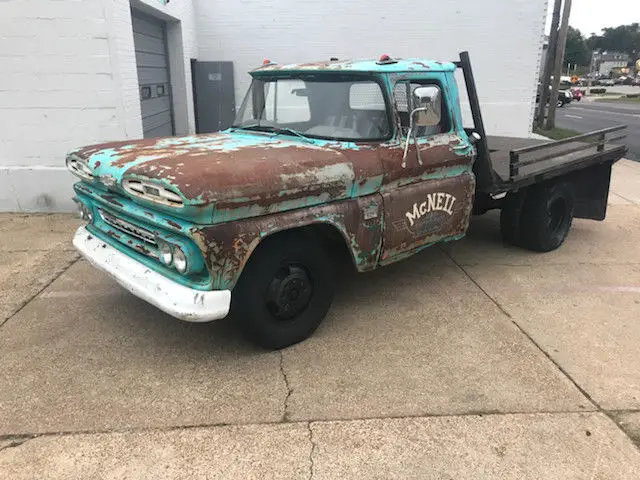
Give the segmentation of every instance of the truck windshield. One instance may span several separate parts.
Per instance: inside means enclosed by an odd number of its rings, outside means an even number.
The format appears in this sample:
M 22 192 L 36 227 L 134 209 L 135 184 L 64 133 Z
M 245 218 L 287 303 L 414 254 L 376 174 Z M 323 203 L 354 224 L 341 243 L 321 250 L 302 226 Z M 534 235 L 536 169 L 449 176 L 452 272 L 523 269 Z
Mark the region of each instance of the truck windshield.
M 384 96 L 380 85 L 370 78 L 315 74 L 309 76 L 290 78 L 254 78 L 238 112 L 233 127 L 245 129 L 267 131 L 314 138 L 361 141 L 388 139 L 391 135 L 390 126 Z

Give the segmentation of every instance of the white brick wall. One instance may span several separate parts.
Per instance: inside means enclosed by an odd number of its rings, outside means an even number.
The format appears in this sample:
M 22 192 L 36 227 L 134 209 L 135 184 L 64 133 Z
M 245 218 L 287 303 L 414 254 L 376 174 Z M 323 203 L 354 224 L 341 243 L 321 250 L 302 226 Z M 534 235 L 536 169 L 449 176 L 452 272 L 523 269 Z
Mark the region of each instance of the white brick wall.
M 468 50 L 471 55 L 488 133 L 527 137 L 531 130 L 537 73 L 548 0 L 451 0 L 447 1 L 407 0 L 397 1 L 345 0 L 196 0 L 199 61 L 234 60 L 236 86 L 236 103 L 240 102 L 248 83 L 247 71 L 259 65 L 265 58 L 281 63 L 326 59 L 335 56 L 341 58 L 375 58 L 384 53 L 394 56 L 454 60 L 460 50 Z
M 471 51 L 487 128 L 492 134 L 527 135 L 530 129 L 547 0 L 459 0 L 444 2 L 421 0 L 388 1 L 342 0 L 172 0 L 165 5 L 159 0 L 0 0 L 0 210 L 61 211 L 73 209 L 71 185 L 73 180 L 64 167 L 65 152 L 81 145 L 117 139 L 142 137 L 142 129 L 130 10 L 132 6 L 167 21 L 167 28 L 176 130 L 178 134 L 194 131 L 190 59 L 235 61 L 236 100 L 239 104 L 249 81 L 246 72 L 268 58 L 274 61 L 289 62 L 319 59 L 376 57 L 383 53 L 399 56 L 421 56 L 437 59 L 454 59 L 460 49 Z
M 111 140 L 142 137 L 142 127 L 129 0 L 0 0 L 0 210 L 43 211 L 63 211 L 75 208 L 71 200 L 73 178 L 63 165 L 66 152 L 79 146 Z M 174 1 L 165 6 L 158 0 L 133 0 L 132 5 L 167 20 L 176 123 L 179 134 L 194 130 L 189 59 L 196 55 L 193 5 L 190 0 Z

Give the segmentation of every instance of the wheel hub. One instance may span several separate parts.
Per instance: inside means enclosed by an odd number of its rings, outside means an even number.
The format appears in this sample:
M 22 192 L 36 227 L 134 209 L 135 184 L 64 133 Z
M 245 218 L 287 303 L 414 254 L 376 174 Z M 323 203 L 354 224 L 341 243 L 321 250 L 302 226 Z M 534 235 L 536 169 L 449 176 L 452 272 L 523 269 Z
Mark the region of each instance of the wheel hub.
M 306 271 L 301 266 L 289 265 L 278 271 L 271 283 L 267 295 L 267 305 L 271 313 L 277 318 L 281 320 L 288 320 L 300 314 L 308 305 L 312 295 L 313 289 L 310 279 Z

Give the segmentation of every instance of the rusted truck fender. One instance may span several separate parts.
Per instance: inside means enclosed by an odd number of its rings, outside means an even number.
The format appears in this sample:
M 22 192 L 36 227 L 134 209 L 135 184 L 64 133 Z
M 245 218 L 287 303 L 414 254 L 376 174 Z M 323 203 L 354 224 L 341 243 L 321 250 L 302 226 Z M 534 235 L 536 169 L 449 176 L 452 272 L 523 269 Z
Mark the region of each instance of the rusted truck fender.
M 192 237 L 203 253 L 204 259 L 212 277 L 212 285 L 214 289 L 232 289 L 239 278 L 245 265 L 256 248 L 261 242 L 277 233 L 316 226 L 332 228 L 339 232 L 352 257 L 354 264 L 358 271 L 367 271 L 376 268 L 382 244 L 383 212 L 382 195 L 376 193 L 371 195 L 308 208 L 294 210 L 266 216 L 207 226 L 195 226 L 191 228 Z

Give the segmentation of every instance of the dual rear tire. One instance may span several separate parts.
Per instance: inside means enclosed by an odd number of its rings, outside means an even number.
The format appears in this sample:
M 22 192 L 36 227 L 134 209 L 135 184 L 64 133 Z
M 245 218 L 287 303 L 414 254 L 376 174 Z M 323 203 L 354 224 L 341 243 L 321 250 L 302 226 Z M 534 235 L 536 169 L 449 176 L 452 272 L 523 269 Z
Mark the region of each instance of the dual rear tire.
M 502 236 L 506 243 L 539 252 L 548 252 L 556 249 L 565 241 L 572 224 L 575 200 L 572 185 L 568 182 L 555 182 L 539 185 L 507 195 L 501 211 L 500 224 Z

